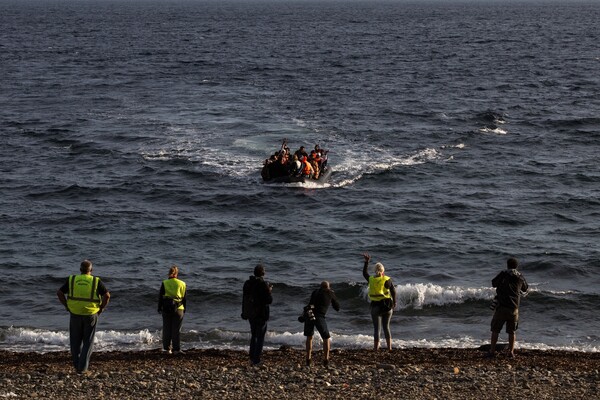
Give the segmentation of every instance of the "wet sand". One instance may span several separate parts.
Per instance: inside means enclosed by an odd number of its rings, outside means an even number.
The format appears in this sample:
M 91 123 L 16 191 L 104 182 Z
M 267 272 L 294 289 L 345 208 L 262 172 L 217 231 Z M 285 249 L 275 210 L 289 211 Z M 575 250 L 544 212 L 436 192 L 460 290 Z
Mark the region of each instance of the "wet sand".
M 304 352 L 299 349 L 282 348 L 264 353 L 262 366 L 250 366 L 245 352 L 213 349 L 190 349 L 183 355 L 169 355 L 156 351 L 118 352 L 97 352 L 93 354 L 88 375 L 77 375 L 70 364 L 70 355 L 66 352 L 39 354 L 0 351 L 0 398 L 83 399 L 302 399 L 346 398 L 359 399 L 514 399 L 598 398 L 600 353 L 588 353 L 557 351 L 519 350 L 516 358 L 511 359 L 502 354 L 493 359 L 486 359 L 481 349 L 404 349 L 389 351 L 353 350 L 333 350 L 329 367 L 323 366 L 320 350 L 314 353 L 311 367 L 305 367 Z

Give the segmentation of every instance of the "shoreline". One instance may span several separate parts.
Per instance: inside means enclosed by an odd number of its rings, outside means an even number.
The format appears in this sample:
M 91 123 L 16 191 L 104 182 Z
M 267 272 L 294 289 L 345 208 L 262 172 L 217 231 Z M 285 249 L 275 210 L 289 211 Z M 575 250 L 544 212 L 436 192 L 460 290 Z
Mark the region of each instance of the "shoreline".
M 323 367 L 320 347 L 313 351 L 313 365 L 306 368 L 303 350 L 282 347 L 278 350 L 264 351 L 261 366 L 250 367 L 246 351 L 210 349 L 190 349 L 183 355 L 167 355 L 158 350 L 97 352 L 92 355 L 89 374 L 77 375 L 71 365 L 69 352 L 31 353 L 0 351 L 0 398 L 20 398 L 79 399 L 83 397 L 131 399 L 150 398 L 201 399 L 302 398 L 390 398 L 431 399 L 440 398 L 469 399 L 485 397 L 489 399 L 526 398 L 546 399 L 557 398 L 592 398 L 596 396 L 600 373 L 600 353 L 576 352 L 556 350 L 518 350 L 516 359 L 511 359 L 502 353 L 492 359 L 485 359 L 482 349 L 424 348 L 399 349 L 391 351 L 333 349 L 329 367 Z

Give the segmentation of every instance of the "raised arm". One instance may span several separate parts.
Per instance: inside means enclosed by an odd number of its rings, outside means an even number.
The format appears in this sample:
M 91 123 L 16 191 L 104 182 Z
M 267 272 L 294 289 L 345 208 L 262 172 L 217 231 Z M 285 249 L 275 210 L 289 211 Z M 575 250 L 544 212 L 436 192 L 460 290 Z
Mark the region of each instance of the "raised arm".
M 363 277 L 368 281 L 369 281 L 369 277 L 368 270 L 369 262 L 371 258 L 369 254 L 366 252 L 364 253 L 363 254 L 364 260 L 363 273 Z

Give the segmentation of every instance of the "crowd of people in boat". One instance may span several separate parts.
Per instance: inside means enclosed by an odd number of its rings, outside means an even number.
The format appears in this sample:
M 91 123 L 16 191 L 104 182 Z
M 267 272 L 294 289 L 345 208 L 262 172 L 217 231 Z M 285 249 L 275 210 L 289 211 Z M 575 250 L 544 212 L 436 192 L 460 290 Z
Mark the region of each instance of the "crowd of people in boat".
M 276 178 L 285 177 L 294 177 L 318 180 L 322 174 L 327 168 L 327 158 L 328 150 L 321 149 L 318 144 L 308 153 L 303 145 L 298 150 L 292 154 L 287 144 L 287 140 L 284 139 L 280 149 L 264 161 L 261 175 L 264 181 L 268 181 Z

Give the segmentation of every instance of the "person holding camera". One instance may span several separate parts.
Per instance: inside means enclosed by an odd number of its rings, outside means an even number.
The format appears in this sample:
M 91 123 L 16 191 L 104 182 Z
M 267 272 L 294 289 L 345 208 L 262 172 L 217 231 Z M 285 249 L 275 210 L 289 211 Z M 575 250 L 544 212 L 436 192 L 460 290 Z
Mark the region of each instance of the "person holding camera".
M 385 269 L 383 264 L 379 262 L 375 264 L 375 275 L 370 277 L 368 273 L 369 261 L 372 259 L 368 253 L 363 254 L 364 259 L 363 274 L 368 283 L 368 294 L 371 302 L 370 307 L 371 314 L 374 327 L 374 350 L 379 350 L 379 344 L 380 328 L 383 327 L 384 335 L 385 336 L 388 350 L 392 351 L 392 341 L 390 327 L 390 322 L 393 310 L 396 306 L 396 293 L 395 288 L 390 277 L 384 274 Z
M 269 306 L 272 302 L 272 285 L 264 281 L 265 269 L 262 264 L 258 264 L 254 269 L 254 273 L 244 284 L 243 289 L 242 312 L 241 317 L 245 320 L 249 320 L 251 330 L 250 351 L 249 349 L 250 362 L 254 365 L 260 364 L 260 360 L 263 348 L 265 335 L 267 330 L 267 322 L 269 318 L 270 310 Z
M 311 366 L 312 341 L 315 327 L 316 327 L 323 341 L 324 365 L 328 367 L 329 361 L 329 356 L 331 340 L 325 316 L 330 305 L 337 311 L 341 308 L 334 292 L 330 287 L 329 282 L 323 281 L 318 289 L 313 292 L 310 299 L 309 304 L 306 308 L 303 316 L 304 322 L 304 334 L 306 337 L 306 365 Z
M 526 293 L 529 287 L 527 282 L 522 274 L 517 270 L 518 266 L 518 260 L 511 256 L 507 261 L 507 268 L 499 273 L 492 281 L 492 286 L 497 289 L 496 304 L 494 313 L 491 324 L 491 345 L 487 357 L 494 357 L 498 338 L 504 324 L 506 324 L 506 330 L 509 340 L 508 355 L 511 359 L 515 357 L 514 351 L 519 318 L 519 309 L 521 297 Z

